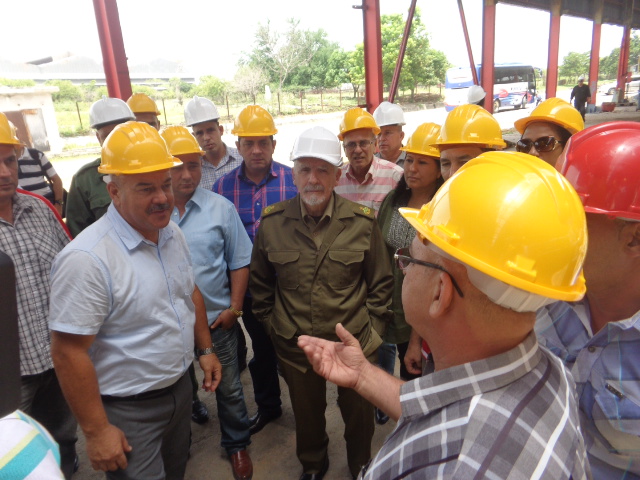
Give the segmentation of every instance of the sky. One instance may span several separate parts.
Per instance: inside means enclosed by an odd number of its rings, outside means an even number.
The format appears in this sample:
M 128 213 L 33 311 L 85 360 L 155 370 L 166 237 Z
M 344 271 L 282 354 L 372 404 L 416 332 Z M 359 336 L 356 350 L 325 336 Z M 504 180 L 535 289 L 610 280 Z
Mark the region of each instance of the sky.
M 329 40 L 338 42 L 345 50 L 351 50 L 362 41 L 362 11 L 351 7 L 359 0 L 323 0 L 319 2 L 300 0 L 280 0 L 268 2 L 260 0 L 234 0 L 222 2 L 218 0 L 117 0 L 127 56 L 130 64 L 142 63 L 159 57 L 181 62 L 186 72 L 232 79 L 242 53 L 251 51 L 258 24 L 270 21 L 276 30 L 283 30 L 288 18 L 299 19 L 301 27 L 314 30 L 325 29 Z M 3 17 L 20 20 L 5 23 L 0 31 L 0 58 L 23 62 L 69 52 L 102 60 L 92 0 L 14 0 L 3 6 Z M 549 13 L 498 3 L 496 23 L 497 27 L 495 54 L 496 62 L 520 62 L 546 68 L 549 25 Z M 469 65 L 456 0 L 421 0 L 417 3 L 433 47 L 443 51 L 453 65 Z M 591 49 L 592 22 L 563 15 L 561 23 L 560 60 L 570 51 L 585 52 Z M 481 63 L 482 0 L 463 0 L 475 62 Z M 622 28 L 603 24 L 600 56 L 605 56 L 621 44 Z M 410 0 L 380 0 L 381 14 L 407 14 Z

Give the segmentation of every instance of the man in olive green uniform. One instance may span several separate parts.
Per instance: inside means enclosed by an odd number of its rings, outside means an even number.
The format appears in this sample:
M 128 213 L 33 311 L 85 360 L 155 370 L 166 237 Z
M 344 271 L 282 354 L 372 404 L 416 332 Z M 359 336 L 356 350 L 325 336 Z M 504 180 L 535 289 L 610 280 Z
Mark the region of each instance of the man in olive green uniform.
M 105 214 L 111 201 L 102 175 L 97 171 L 102 159 L 99 158 L 82 166 L 73 177 L 68 194 L 66 214 L 68 227 L 74 237 Z M 104 97 L 92 105 L 90 111 L 90 125 L 96 132 L 96 136 L 101 146 L 111 131 L 118 125 L 130 120 L 135 120 L 135 116 L 129 107 L 122 99 Z
M 314 372 L 297 343 L 298 335 L 309 334 L 336 341 L 335 326 L 339 322 L 358 339 L 367 357 L 374 361 L 385 324 L 389 318 L 393 279 L 386 250 L 373 209 L 347 200 L 332 191 L 341 173 L 340 166 L 342 162 L 340 144 L 335 135 L 323 127 L 314 127 L 302 133 L 295 143 L 291 158 L 294 162 L 293 177 L 299 193 L 295 198 L 266 207 L 255 240 L 251 264 L 250 285 L 255 316 L 263 322 L 273 341 L 290 394 L 296 425 L 297 455 L 303 467 L 302 480 L 320 480 L 327 471 L 329 463 L 327 453 L 328 439 L 325 429 L 326 381 Z M 354 478 L 371 456 L 371 441 L 374 431 L 374 410 L 371 404 L 348 389 L 339 388 L 338 401 L 345 424 L 345 435 L 349 468 Z

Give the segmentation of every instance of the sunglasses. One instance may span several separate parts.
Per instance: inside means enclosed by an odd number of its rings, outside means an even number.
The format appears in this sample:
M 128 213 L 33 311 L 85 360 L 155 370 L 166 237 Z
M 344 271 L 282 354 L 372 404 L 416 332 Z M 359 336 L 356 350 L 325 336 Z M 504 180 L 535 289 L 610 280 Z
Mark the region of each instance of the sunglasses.
M 361 151 L 367 148 L 375 142 L 374 140 L 362 140 L 358 142 L 351 142 L 344 144 L 344 147 L 345 151 L 352 151 L 356 149 L 356 147 L 360 147 Z
M 558 140 L 552 136 L 544 136 L 546 137 L 541 137 L 535 140 L 523 139 L 521 138 L 516 144 L 516 151 L 523 153 L 529 153 L 532 147 L 535 147 L 536 151 L 540 153 L 550 152 L 554 150 L 558 144 L 559 145 L 565 143 Z
M 451 279 L 453 285 L 458 294 L 463 297 L 463 293 L 452 274 L 442 266 L 437 264 L 416 259 L 410 256 L 408 247 L 407 247 L 397 249 L 394 255 L 394 259 L 398 268 L 404 270 L 412 263 L 439 270 L 447 274 Z

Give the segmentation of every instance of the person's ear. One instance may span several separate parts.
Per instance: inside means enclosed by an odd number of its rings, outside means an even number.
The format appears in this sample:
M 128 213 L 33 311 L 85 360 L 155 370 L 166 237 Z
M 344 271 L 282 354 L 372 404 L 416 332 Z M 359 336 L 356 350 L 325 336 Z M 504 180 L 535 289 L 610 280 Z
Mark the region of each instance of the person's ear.
M 621 233 L 621 237 L 624 242 L 624 248 L 631 256 L 636 257 L 640 257 L 640 222 L 628 222 L 623 228 Z
M 446 272 L 440 272 L 438 276 L 438 281 L 434 286 L 431 292 L 427 292 L 429 304 L 429 313 L 432 318 L 439 318 L 447 312 L 451 306 L 453 299 L 454 291 L 454 287 L 450 277 Z

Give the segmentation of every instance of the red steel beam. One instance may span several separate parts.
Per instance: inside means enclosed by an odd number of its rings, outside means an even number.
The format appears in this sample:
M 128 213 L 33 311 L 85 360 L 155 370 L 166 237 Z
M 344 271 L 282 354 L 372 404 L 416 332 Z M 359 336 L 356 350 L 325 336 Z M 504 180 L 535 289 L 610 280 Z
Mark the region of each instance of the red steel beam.
M 365 107 L 372 113 L 383 100 L 382 52 L 381 39 L 380 12 L 380 5 L 379 0 L 362 0 L 362 6 L 354 6 L 354 8 L 361 8 L 363 12 L 364 48 L 365 88 Z
M 462 2 L 462 0 L 458 0 L 458 4 L 461 20 L 464 35 L 467 49 L 469 59 L 469 63 L 473 78 L 474 84 L 479 86 L 479 81 L 476 69 L 471 46 L 469 36 L 466 19 Z
M 483 8 L 483 40 L 481 76 L 482 86 L 486 93 L 484 101 L 484 106 L 489 112 L 493 111 L 494 58 L 495 40 L 496 12 L 496 0 L 485 0 Z M 472 67 L 472 71 L 476 69 Z
M 589 105 L 595 105 L 597 92 L 597 87 L 599 72 L 599 55 L 601 36 L 603 5 L 603 0 L 595 1 L 596 5 L 596 9 L 594 17 L 592 36 L 592 41 L 590 58 L 589 79 L 589 83 L 588 83 L 591 93 Z
M 415 12 L 417 0 L 411 0 L 411 2 L 401 44 L 399 53 L 390 88 L 389 93 L 388 101 L 393 103 L 398 87 L 399 79 L 406 50 L 406 48 Z
M 93 0 L 97 25 L 103 58 L 103 63 L 109 96 L 115 98 L 119 98 L 125 100 L 129 98 L 132 92 L 130 79 L 121 28 L 119 18 L 116 0 Z
M 627 78 L 629 57 L 631 28 L 627 24 L 624 27 L 620 51 L 617 80 L 617 89 L 619 93 L 618 98 L 618 102 L 622 102 L 624 100 L 624 96 Z
M 558 68 L 559 46 L 560 29 L 561 13 L 560 9 L 561 5 L 561 1 L 557 0 L 552 3 L 551 9 L 549 35 L 548 60 L 546 86 L 546 98 L 551 98 L 556 96 L 558 77 Z

